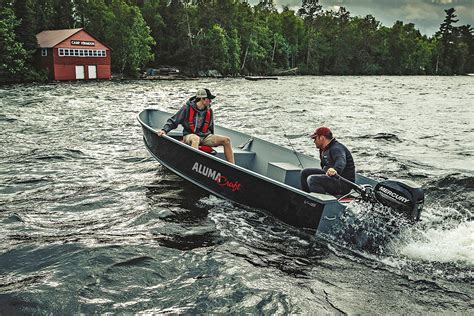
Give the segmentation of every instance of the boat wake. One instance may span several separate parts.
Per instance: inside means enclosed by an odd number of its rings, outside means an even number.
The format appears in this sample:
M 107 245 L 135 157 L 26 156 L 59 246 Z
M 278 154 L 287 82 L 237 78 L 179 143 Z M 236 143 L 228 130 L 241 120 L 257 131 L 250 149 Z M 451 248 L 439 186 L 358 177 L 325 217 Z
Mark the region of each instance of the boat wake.
M 346 216 L 342 218 L 340 225 L 336 226 L 330 235 L 323 235 L 322 238 L 330 242 L 332 251 L 341 256 L 348 256 L 355 260 L 360 257 L 370 260 L 379 267 L 383 267 L 404 275 L 418 275 L 422 274 L 428 277 L 437 277 L 447 280 L 453 279 L 472 282 L 474 278 L 474 225 L 472 213 L 462 207 L 455 208 L 432 204 L 425 206 L 421 221 L 413 225 L 400 218 L 383 207 L 375 207 L 362 203 L 354 203 L 349 207 L 351 216 Z
M 425 261 L 447 263 L 453 263 L 470 266 L 474 267 L 474 236 L 472 233 L 474 230 L 474 222 L 463 222 L 453 229 L 431 228 L 425 231 L 418 232 L 416 236 L 412 233 L 408 242 L 399 239 L 393 246 L 399 254 L 413 259 Z
M 394 239 L 398 237 L 401 231 L 408 229 L 413 226 L 412 222 L 389 208 L 381 205 L 362 201 L 353 201 L 347 206 L 347 210 L 341 216 L 337 224 L 333 225 L 330 231 L 322 236 L 335 242 L 339 245 L 349 249 L 380 255 L 387 252 L 386 246 Z
M 440 275 L 449 279 L 474 279 L 474 216 L 472 212 L 473 202 L 474 177 L 464 174 L 456 173 L 443 176 L 425 185 L 429 203 L 425 207 L 422 217 L 422 221 L 414 227 L 404 230 L 401 235 L 389 245 L 390 252 L 397 257 L 405 259 L 414 266 L 414 262 L 422 262 L 427 272 L 432 275 Z M 414 267 L 415 271 L 420 267 Z
M 468 210 L 462 207 L 443 206 L 437 203 L 425 208 L 425 215 L 420 225 L 405 230 L 395 239 L 389 244 L 387 248 L 392 256 L 398 258 L 401 265 L 406 266 L 410 271 L 417 272 L 423 269 L 426 274 L 433 276 L 438 276 L 447 279 L 474 280 L 474 229 L 473 214 Z

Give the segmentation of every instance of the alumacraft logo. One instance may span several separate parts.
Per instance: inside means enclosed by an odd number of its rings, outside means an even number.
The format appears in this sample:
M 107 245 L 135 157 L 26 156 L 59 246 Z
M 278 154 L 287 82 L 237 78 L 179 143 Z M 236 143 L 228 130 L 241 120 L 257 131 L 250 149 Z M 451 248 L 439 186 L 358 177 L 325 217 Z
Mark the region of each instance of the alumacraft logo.
M 234 181 L 229 181 L 226 176 L 220 175 L 222 174 L 212 169 L 197 162 L 195 162 L 192 168 L 192 170 L 213 180 L 220 186 L 224 186 L 231 189 L 234 192 L 240 190 L 241 186 L 241 185 L 238 181 L 232 182 Z
M 391 191 L 385 187 L 382 186 L 378 189 L 387 195 L 401 202 L 406 203 L 410 200 L 406 198 L 392 191 Z

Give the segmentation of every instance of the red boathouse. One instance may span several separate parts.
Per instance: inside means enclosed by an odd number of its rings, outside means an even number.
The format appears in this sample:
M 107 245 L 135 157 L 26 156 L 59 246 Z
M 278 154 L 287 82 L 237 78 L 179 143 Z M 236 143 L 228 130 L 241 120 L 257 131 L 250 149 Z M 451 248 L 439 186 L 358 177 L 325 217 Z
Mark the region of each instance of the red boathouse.
M 111 67 L 110 48 L 105 44 L 99 41 L 85 30 L 81 28 L 73 29 L 53 30 L 43 31 L 36 35 L 39 46 L 38 57 L 39 63 L 42 68 L 47 70 L 51 80 L 78 80 L 101 79 L 110 79 L 111 75 Z

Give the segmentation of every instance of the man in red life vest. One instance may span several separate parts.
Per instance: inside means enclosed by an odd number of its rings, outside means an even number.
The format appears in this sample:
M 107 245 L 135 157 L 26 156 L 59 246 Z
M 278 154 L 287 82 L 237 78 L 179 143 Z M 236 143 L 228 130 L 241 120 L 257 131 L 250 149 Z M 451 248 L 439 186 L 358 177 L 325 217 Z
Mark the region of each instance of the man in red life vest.
M 197 149 L 201 145 L 214 147 L 222 145 L 224 148 L 224 154 L 228 162 L 235 163 L 230 138 L 226 136 L 214 135 L 214 116 L 210 105 L 215 96 L 211 94 L 210 89 L 199 89 L 195 96 L 191 97 L 181 109 L 176 114 L 169 118 L 161 130 L 157 134 L 161 136 L 178 127 L 180 123 L 183 127 L 183 141 L 187 144 Z

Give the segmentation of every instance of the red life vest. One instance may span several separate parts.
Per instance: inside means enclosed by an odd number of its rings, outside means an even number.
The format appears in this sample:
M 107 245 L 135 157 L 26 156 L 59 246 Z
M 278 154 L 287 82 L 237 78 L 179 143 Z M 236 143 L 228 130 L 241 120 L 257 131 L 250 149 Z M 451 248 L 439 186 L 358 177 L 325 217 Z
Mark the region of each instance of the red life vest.
M 196 133 L 196 128 L 194 122 L 195 112 L 196 112 L 192 106 L 190 106 L 189 109 L 189 114 L 188 118 L 189 126 L 193 133 Z M 208 108 L 206 114 L 204 123 L 201 130 L 202 133 L 206 133 L 208 130 L 210 123 L 212 111 L 210 108 Z

